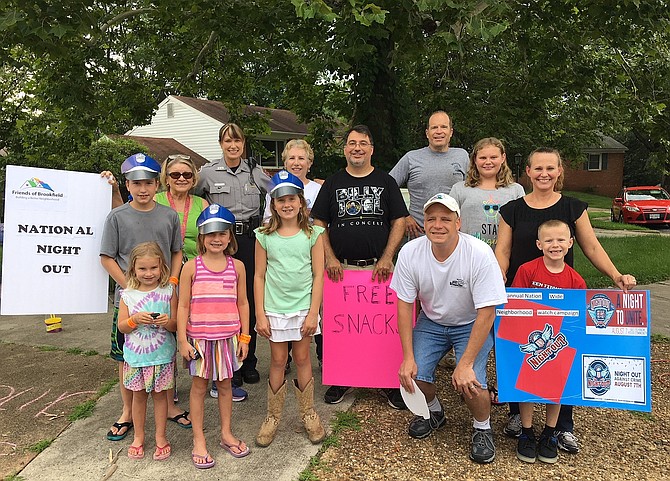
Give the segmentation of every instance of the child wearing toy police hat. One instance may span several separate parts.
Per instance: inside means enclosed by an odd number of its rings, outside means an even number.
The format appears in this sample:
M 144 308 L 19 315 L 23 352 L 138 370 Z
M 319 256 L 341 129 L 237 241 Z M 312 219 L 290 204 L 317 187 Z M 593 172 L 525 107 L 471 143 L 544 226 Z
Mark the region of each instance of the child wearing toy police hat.
M 244 442 L 234 436 L 231 429 L 232 401 L 231 378 L 248 354 L 249 334 L 249 306 L 246 293 L 246 272 L 242 262 L 232 257 L 238 247 L 232 228 L 235 224 L 235 218 L 231 212 L 217 204 L 210 204 L 197 219 L 198 235 L 197 244 L 200 255 L 184 264 L 181 272 L 177 324 L 179 352 L 187 362 L 192 379 L 190 399 L 191 417 L 194 442 L 192 461 L 197 469 L 212 468 L 216 463 L 207 450 L 203 429 L 204 419 L 204 400 L 210 378 L 216 383 L 219 392 L 218 404 L 221 421 L 220 445 L 234 457 L 240 458 L 249 454 L 250 450 Z
M 268 446 L 274 439 L 283 408 L 286 392 L 284 375 L 288 354 L 288 340 L 293 342 L 293 356 L 297 369 L 297 378 L 294 382 L 295 393 L 298 400 L 301 418 L 311 442 L 317 444 L 325 438 L 325 431 L 313 405 L 314 384 L 310 356 L 310 344 L 312 337 L 320 332 L 318 315 L 323 295 L 324 249 L 321 235 L 325 229 L 310 224 L 303 189 L 303 183 L 293 174 L 283 170 L 273 176 L 271 192 L 271 218 L 265 226 L 256 229 L 256 259 L 254 285 L 257 318 L 256 323 L 256 332 L 270 340 L 271 360 L 268 390 L 268 412 L 256 438 L 256 444 L 262 447 Z
M 123 386 L 124 334 L 118 330 L 118 315 L 121 289 L 125 289 L 127 285 L 125 274 L 129 266 L 131 251 L 140 243 L 153 241 L 157 243 L 170 268 L 170 272 L 176 275 L 181 267 L 182 255 L 182 244 L 179 217 L 172 209 L 158 204 L 153 200 L 159 185 L 158 179 L 161 169 L 159 164 L 149 156 L 139 153 L 126 158 L 121 167 L 121 171 L 126 179 L 126 186 L 133 198 L 130 202 L 113 209 L 107 217 L 104 225 L 100 251 L 101 265 L 117 283 L 112 324 L 112 344 L 110 357 L 119 362 L 120 387 L 123 404 L 122 414 L 106 435 L 108 440 L 117 441 L 124 439 L 133 426 L 132 417 L 132 405 L 133 393 Z

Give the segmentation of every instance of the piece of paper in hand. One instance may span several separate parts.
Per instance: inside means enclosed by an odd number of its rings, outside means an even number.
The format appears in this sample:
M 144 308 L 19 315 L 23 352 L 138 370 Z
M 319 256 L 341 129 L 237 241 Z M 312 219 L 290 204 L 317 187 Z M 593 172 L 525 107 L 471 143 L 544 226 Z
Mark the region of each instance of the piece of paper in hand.
M 413 379 L 412 381 L 414 389 L 414 393 L 410 393 L 403 388 L 402 384 L 400 387 L 401 395 L 406 405 L 411 412 L 416 415 L 421 416 L 425 419 L 429 419 L 430 415 L 427 403 L 425 396 Z

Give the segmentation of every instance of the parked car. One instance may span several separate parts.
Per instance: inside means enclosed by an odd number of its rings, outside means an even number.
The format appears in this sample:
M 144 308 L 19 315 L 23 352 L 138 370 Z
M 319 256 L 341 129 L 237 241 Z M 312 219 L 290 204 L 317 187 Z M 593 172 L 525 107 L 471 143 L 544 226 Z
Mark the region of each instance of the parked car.
M 664 225 L 670 227 L 670 194 L 661 187 L 651 186 L 626 187 L 613 199 L 611 210 L 611 220 L 613 221 L 645 225 Z

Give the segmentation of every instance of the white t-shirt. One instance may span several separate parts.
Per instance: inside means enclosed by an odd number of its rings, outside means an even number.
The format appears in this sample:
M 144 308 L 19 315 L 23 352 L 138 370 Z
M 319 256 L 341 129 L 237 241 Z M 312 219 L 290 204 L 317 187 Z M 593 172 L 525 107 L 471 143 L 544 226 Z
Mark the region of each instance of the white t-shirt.
M 307 208 L 308 213 L 311 212 L 311 209 L 321 188 L 321 184 L 314 181 L 311 181 L 305 185 L 304 192 Z M 266 200 L 264 213 L 263 218 L 263 223 L 267 223 L 271 216 L 270 207 L 270 203 L 271 199 L 269 194 L 266 194 Z
M 398 299 L 412 304 L 418 297 L 425 315 L 434 322 L 447 326 L 465 325 L 473 322 L 477 315 L 477 309 L 490 306 L 495 306 L 507 302 L 505 287 L 501 272 L 492 250 L 487 244 L 469 235 L 459 232 L 458 243 L 453 253 L 443 262 L 439 262 L 432 253 L 430 240 L 424 236 L 413 240 L 404 245 L 400 250 L 390 286 L 396 291 Z

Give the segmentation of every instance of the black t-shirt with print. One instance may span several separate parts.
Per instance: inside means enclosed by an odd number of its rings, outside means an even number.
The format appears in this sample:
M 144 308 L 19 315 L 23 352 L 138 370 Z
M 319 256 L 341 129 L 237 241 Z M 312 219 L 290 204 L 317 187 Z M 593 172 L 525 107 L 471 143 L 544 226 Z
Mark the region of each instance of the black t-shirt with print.
M 352 176 L 344 170 L 338 172 L 327 178 L 320 191 L 311 212 L 312 217 L 327 223 L 329 239 L 336 256 L 340 259 L 357 260 L 362 259 L 379 258 L 385 249 L 393 220 L 407 216 L 408 212 L 399 188 L 395 180 L 382 170 L 376 168 L 368 175 L 360 178 Z

